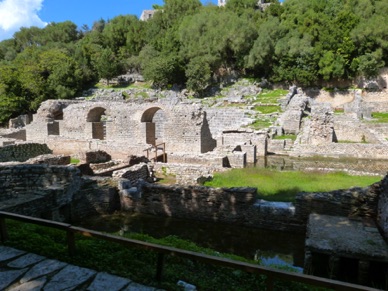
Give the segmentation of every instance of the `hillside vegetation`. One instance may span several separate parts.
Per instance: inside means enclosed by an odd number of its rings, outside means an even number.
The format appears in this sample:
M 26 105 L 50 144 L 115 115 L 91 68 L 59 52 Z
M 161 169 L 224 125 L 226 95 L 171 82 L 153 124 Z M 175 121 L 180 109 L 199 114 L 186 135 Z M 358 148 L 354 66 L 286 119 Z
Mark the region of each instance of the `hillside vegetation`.
M 57 98 L 73 98 L 102 78 L 109 79 L 129 70 L 138 71 L 155 86 L 163 88 L 173 84 L 181 84 L 192 90 L 200 93 L 220 77 L 231 71 L 253 78 L 265 78 L 273 82 L 285 82 L 309 85 L 322 80 L 336 80 L 351 79 L 358 75 L 373 76 L 388 62 L 388 0 L 286 0 L 282 5 L 276 0 L 264 12 L 256 7 L 257 0 L 229 0 L 226 6 L 222 8 L 212 5 L 203 6 L 199 0 L 165 0 L 162 7 L 155 7 L 158 11 L 151 20 L 144 22 L 132 15 L 120 15 L 108 21 L 97 20 L 91 29 L 86 26 L 79 28 L 72 22 L 51 23 L 42 29 L 36 27 L 22 28 L 10 39 L 0 42 L 0 123 L 4 123 L 11 117 L 36 110 L 43 100 Z

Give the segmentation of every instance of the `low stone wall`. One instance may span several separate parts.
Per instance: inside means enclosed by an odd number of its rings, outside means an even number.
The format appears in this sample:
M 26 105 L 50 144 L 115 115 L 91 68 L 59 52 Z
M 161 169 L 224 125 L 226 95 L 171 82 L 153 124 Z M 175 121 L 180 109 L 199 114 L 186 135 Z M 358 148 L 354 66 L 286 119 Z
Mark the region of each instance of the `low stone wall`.
M 45 154 L 51 154 L 52 152 L 46 144 L 30 143 L 23 143 L 19 144 L 11 145 L 0 147 L 0 162 L 4 162 L 15 161 L 23 162 L 31 158 L 37 157 L 37 156 Z
M 304 144 L 295 146 L 289 154 L 290 156 L 297 157 L 312 157 L 317 156 L 337 158 L 351 158 L 374 159 L 388 159 L 388 146 L 381 144 L 373 144 L 351 143 L 329 143 L 331 144 L 313 145 L 308 145 Z
M 0 200 L 2 205 L 1 209 L 7 211 L 62 221 L 68 218 L 68 211 L 67 207 L 71 202 L 74 194 L 80 187 L 80 180 L 79 171 L 73 167 L 38 165 L 21 165 L 0 166 Z
M 128 180 L 133 184 L 131 185 L 136 185 L 139 179 L 146 180 L 150 179 L 150 171 L 147 164 L 143 163 L 140 163 L 140 164 L 116 171 L 114 171 L 112 176 L 115 178 L 123 178 Z
M 141 199 L 132 196 L 121 195 L 121 202 L 122 210 L 138 212 L 156 215 L 168 216 L 206 221 L 216 221 L 240 224 L 244 224 L 245 220 L 245 214 L 247 207 L 253 206 L 256 201 L 256 188 L 236 188 L 226 189 L 202 187 L 199 186 L 195 187 L 165 186 L 161 185 L 145 184 L 141 190 Z
M 94 215 L 109 214 L 120 209 L 120 203 L 116 181 L 108 178 L 92 177 L 85 177 L 81 180 L 82 185 L 79 191 L 75 192 L 70 206 L 71 212 L 70 221 L 78 221 L 90 216 Z
M 379 201 L 377 207 L 377 222 L 387 242 L 388 240 L 388 177 L 386 176 L 381 182 Z
M 160 174 L 167 175 L 172 175 L 176 176 L 176 183 L 182 185 L 198 185 L 199 182 L 202 182 L 210 177 L 212 177 L 212 173 L 216 171 L 224 171 L 228 170 L 227 168 L 217 167 L 209 167 L 211 166 L 203 167 L 202 165 L 188 164 L 175 164 L 167 163 L 169 164 L 159 163 L 155 163 L 154 168 L 155 172 Z
M 353 188 L 345 190 L 339 190 L 328 192 L 318 193 L 301 193 L 297 195 L 295 205 L 295 218 L 306 223 L 307 223 L 308 218 L 311 213 L 330 215 L 334 216 L 357 217 L 363 217 L 375 219 L 377 218 L 377 206 L 380 188 L 378 183 L 366 188 Z

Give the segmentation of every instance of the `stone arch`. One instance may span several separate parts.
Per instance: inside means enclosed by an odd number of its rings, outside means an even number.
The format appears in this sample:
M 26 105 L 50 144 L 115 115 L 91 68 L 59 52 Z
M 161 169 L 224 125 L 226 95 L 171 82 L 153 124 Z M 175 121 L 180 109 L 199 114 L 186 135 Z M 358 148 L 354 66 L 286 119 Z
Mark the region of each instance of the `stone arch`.
M 87 122 L 92 124 L 91 125 L 92 138 L 95 139 L 105 140 L 106 138 L 106 119 L 107 121 L 106 109 L 102 107 L 95 107 L 88 112 L 87 117 Z
M 146 109 L 141 116 L 141 121 L 144 125 L 144 131 L 146 139 L 146 143 L 151 144 L 155 146 L 157 144 L 165 141 L 164 129 L 164 125 L 167 119 L 167 115 L 164 109 L 160 107 L 156 106 Z

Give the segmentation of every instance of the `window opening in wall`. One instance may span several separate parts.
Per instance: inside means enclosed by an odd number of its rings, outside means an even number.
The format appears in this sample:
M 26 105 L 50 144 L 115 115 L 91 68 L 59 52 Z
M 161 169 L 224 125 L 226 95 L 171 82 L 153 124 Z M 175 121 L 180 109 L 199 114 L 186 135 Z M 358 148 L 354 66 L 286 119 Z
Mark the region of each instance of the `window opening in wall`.
M 144 125 L 144 129 L 145 143 L 152 146 L 145 149 L 146 155 L 147 157 L 155 160 L 156 161 L 161 161 L 165 162 L 167 158 L 165 151 L 165 135 L 164 126 L 166 121 L 166 117 L 165 113 L 161 108 L 157 107 L 147 109 L 142 116 L 141 121 Z
M 87 118 L 87 122 L 90 122 L 92 125 L 92 138 L 94 139 L 105 140 L 106 138 L 107 133 L 106 128 L 106 123 L 109 117 L 106 115 L 106 111 L 105 108 L 100 107 L 96 107 L 89 111 Z

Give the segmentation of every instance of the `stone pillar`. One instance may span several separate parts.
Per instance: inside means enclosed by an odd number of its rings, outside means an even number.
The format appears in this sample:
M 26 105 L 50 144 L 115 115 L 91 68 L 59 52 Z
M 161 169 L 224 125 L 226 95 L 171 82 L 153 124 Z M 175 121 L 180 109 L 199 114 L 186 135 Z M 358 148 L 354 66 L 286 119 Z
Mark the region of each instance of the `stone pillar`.
M 312 252 L 307 250 L 305 251 L 304 268 L 304 273 L 307 274 L 312 274 L 313 266 L 312 261 L 313 263 L 313 259 Z

